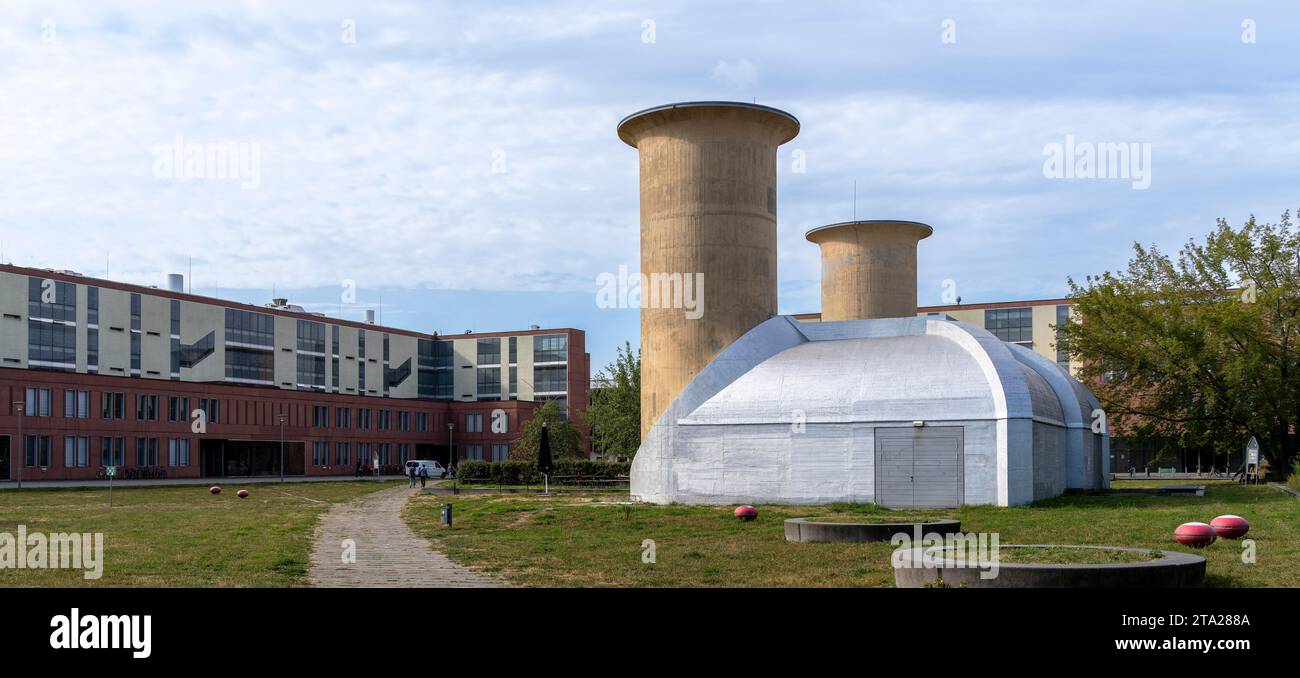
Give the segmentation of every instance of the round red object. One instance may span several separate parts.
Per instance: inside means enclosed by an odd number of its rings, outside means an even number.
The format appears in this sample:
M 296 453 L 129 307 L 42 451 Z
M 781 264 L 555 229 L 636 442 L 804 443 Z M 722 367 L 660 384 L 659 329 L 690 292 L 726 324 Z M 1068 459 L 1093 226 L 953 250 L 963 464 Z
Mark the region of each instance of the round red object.
M 1203 522 L 1189 522 L 1181 525 L 1175 530 L 1174 537 L 1179 543 L 1197 548 L 1202 548 L 1214 542 L 1216 538 L 1215 528 Z
M 757 517 L 757 511 L 753 506 L 745 505 L 737 507 L 734 511 L 734 515 L 735 517 L 744 521 L 754 521 Z
M 236 493 L 239 498 L 248 498 L 249 494 L 248 490 L 242 489 Z
M 209 488 L 210 493 L 214 494 L 220 494 L 222 490 L 219 486 L 214 485 Z
M 1236 539 L 1245 535 L 1248 531 L 1250 526 L 1247 520 L 1239 516 L 1233 515 L 1222 515 L 1213 519 L 1210 524 L 1214 529 L 1218 537 L 1228 539 Z

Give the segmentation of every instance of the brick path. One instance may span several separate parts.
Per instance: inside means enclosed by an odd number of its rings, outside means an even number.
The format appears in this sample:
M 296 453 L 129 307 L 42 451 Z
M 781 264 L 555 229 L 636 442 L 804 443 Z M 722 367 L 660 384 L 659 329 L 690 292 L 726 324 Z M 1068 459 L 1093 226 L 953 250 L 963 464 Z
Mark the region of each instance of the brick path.
M 501 585 L 499 581 L 483 576 L 453 562 L 432 548 L 427 541 L 414 533 L 402 519 L 401 512 L 406 500 L 417 491 L 403 486 L 377 492 L 334 507 L 322 519 L 317 529 L 308 576 L 309 585 L 315 587 L 490 587 Z M 342 563 L 343 541 L 349 539 L 355 542 L 356 563 Z

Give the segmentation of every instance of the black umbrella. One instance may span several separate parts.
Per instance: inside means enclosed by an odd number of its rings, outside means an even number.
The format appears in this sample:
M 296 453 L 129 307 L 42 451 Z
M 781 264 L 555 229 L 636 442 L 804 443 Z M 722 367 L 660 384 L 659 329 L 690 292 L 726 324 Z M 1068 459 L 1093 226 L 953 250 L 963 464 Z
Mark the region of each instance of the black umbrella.
M 543 474 L 549 474 L 552 469 L 552 460 L 547 423 L 542 421 L 542 427 L 539 447 L 537 464 L 539 472 Z

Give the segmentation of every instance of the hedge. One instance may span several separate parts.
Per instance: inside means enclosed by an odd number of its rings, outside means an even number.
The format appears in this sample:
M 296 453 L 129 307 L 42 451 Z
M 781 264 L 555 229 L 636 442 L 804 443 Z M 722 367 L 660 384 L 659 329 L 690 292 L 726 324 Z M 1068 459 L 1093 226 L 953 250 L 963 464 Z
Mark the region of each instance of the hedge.
M 533 462 L 513 461 L 490 462 L 484 461 L 462 461 L 457 468 L 457 476 L 460 480 L 470 482 L 481 482 L 508 485 L 526 485 L 542 483 L 542 477 Z M 575 476 L 585 479 L 614 479 L 628 476 L 630 469 L 630 462 L 611 462 L 565 459 L 555 460 L 551 476 Z

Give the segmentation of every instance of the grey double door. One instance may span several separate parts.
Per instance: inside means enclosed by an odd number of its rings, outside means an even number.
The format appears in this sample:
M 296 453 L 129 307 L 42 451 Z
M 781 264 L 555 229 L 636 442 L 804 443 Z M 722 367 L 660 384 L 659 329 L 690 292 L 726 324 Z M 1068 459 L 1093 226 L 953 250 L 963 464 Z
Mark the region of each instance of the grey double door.
M 924 508 L 953 507 L 961 505 L 963 496 L 963 429 L 959 427 L 909 427 L 905 428 L 875 428 L 875 495 L 877 504 L 892 508 Z

